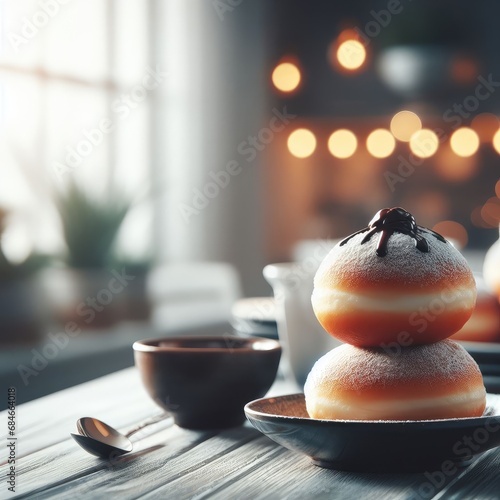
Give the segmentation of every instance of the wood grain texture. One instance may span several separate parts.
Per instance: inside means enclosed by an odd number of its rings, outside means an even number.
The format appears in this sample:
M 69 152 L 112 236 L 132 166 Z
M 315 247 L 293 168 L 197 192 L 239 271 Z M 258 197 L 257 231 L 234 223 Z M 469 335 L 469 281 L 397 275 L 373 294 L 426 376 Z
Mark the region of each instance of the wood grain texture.
M 20 443 L 18 459 L 35 451 L 65 440 L 76 428 L 76 419 L 85 416 L 93 416 L 109 423 L 113 426 L 122 429 L 132 425 L 142 419 L 161 411 L 148 397 L 140 382 L 139 375 L 134 367 L 77 386 L 78 390 L 74 388 L 64 390 L 18 406 L 17 411 L 17 436 Z M 6 443 L 5 426 L 0 429 L 0 448 L 4 449 Z M 0 413 L 0 422 L 6 422 L 6 411 Z M 5 463 L 2 455 L 0 464 Z M 17 387 L 18 392 L 22 391 L 22 387 Z
M 180 429 L 169 418 L 134 435 L 134 452 L 109 462 L 87 455 L 68 435 L 75 429 L 76 419 L 84 415 L 95 416 L 122 430 L 133 426 L 143 419 L 160 412 L 144 391 L 135 368 L 122 371 L 18 407 L 18 448 L 20 459 L 18 463 L 17 491 L 15 495 L 7 491 L 4 484 L 0 492 L 0 498 L 79 499 L 180 499 L 321 499 L 325 498 L 390 500 L 394 499 L 465 498 L 500 499 L 500 450 L 491 450 L 480 457 L 471 465 L 442 480 L 438 474 L 362 474 L 323 469 L 312 465 L 306 457 L 283 448 L 261 434 L 248 424 L 228 430 L 197 432 Z M 281 381 L 272 388 L 273 395 L 295 392 L 295 388 Z M 6 416 L 5 411 L 0 416 L 1 425 L 5 426 Z M 6 437 L 2 436 L 0 446 L 6 446 Z

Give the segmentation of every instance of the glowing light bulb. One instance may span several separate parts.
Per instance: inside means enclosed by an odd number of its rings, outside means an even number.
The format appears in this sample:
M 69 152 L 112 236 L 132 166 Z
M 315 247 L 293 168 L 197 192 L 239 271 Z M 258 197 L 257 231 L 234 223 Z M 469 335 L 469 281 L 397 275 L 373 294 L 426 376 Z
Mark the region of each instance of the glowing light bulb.
M 422 129 L 417 131 L 411 136 L 409 145 L 412 153 L 421 158 L 428 158 L 432 156 L 437 152 L 439 145 L 439 140 L 436 134 L 432 130 L 428 129 Z
M 423 127 L 420 118 L 414 113 L 405 109 L 395 114 L 391 121 L 390 126 L 391 131 L 395 138 L 403 142 L 409 142 L 412 135 Z
M 494 135 L 492 141 L 493 146 L 496 151 L 500 154 L 500 129 L 498 129 Z
M 464 157 L 469 157 L 473 155 L 477 152 L 479 145 L 479 138 L 476 132 L 470 128 L 466 127 L 463 127 L 456 130 L 452 135 L 450 141 L 450 146 L 454 153 L 459 156 Z
M 287 143 L 290 153 L 298 158 L 304 158 L 308 157 L 312 155 L 316 148 L 317 141 L 315 135 L 309 130 L 304 128 L 300 128 L 291 133 L 288 139 Z
M 345 129 L 339 129 L 331 134 L 328 141 L 328 148 L 331 154 L 336 157 L 342 159 L 348 158 L 352 156 L 356 151 L 358 142 L 356 137 L 354 133 L 349 130 Z
M 342 42 L 337 49 L 336 55 L 338 63 L 344 68 L 352 71 L 360 68 L 364 63 L 366 59 L 366 50 L 362 43 L 356 40 L 349 39 Z
M 394 137 L 391 132 L 385 129 L 376 129 L 370 133 L 367 139 L 366 143 L 367 149 L 371 155 L 377 158 L 385 158 L 391 155 L 395 148 L 396 143 Z
M 296 89 L 299 85 L 301 80 L 301 73 L 299 69 L 295 64 L 289 62 L 285 62 L 277 65 L 272 74 L 272 80 L 275 87 L 279 90 L 283 92 L 291 92 Z

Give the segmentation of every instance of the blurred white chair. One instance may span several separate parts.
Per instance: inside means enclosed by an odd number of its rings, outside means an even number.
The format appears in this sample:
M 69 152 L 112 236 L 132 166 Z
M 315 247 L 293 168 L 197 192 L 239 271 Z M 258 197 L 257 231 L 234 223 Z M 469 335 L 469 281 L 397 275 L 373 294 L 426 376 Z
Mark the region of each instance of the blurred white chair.
M 228 263 L 210 262 L 188 262 L 160 266 L 152 270 L 148 278 L 147 287 L 148 295 L 152 305 L 152 322 L 155 329 L 161 331 L 185 330 L 190 328 L 227 322 L 231 319 L 231 309 L 234 302 L 240 298 L 242 294 L 239 275 L 234 267 Z

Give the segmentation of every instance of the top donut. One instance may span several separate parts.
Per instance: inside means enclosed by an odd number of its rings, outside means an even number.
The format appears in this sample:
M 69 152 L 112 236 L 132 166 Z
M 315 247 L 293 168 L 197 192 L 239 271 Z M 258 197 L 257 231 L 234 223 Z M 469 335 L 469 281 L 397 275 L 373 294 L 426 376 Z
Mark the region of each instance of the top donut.
M 342 341 L 358 346 L 391 346 L 394 342 L 401 346 L 431 343 L 447 338 L 460 329 L 470 316 L 474 307 L 476 298 L 476 285 L 471 271 L 463 256 L 439 234 L 417 225 L 413 216 L 401 207 L 379 210 L 367 227 L 346 238 L 334 247 L 321 264 L 315 277 L 312 303 L 316 316 L 327 332 Z

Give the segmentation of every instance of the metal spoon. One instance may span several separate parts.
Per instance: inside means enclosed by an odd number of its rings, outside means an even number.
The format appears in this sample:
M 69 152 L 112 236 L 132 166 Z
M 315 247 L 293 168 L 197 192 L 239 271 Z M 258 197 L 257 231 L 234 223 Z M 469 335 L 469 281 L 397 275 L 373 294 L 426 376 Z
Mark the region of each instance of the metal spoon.
M 95 418 L 89 417 L 80 418 L 77 422 L 77 428 L 80 434 L 70 433 L 73 438 L 83 449 L 89 453 L 99 457 L 108 459 L 131 452 L 133 449 L 133 445 L 129 437 L 146 427 L 165 419 L 170 416 L 167 414 L 161 414 L 144 421 L 133 428 L 125 434 L 123 434 L 107 424 Z

